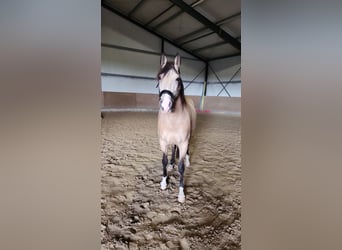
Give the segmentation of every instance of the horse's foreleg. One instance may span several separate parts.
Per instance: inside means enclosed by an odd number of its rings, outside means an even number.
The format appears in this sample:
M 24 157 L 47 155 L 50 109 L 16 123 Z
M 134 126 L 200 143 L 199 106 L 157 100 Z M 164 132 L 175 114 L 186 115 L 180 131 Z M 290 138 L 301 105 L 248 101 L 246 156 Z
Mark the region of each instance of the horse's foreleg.
M 182 145 L 178 147 L 179 151 L 179 158 L 178 169 L 180 176 L 180 183 L 179 188 L 178 201 L 182 203 L 185 202 L 184 185 L 184 160 L 187 150 L 187 143 L 186 145 Z
M 162 163 L 163 167 L 163 176 L 162 180 L 160 184 L 161 184 L 161 189 L 164 190 L 166 189 L 167 185 L 167 168 L 168 160 L 167 153 L 163 153 Z
M 172 154 L 170 164 L 171 165 L 170 167 L 172 170 L 175 163 L 175 159 L 177 147 L 178 146 L 174 145 L 172 147 Z
M 185 167 L 189 167 L 190 165 L 190 157 L 189 148 L 189 144 L 187 150 L 184 161 Z

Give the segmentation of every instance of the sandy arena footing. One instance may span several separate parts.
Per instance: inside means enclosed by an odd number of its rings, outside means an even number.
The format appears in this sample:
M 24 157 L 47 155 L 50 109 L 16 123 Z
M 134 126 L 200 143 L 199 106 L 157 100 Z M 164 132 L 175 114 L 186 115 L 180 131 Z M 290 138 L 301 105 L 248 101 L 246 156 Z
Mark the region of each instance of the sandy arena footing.
M 169 171 L 169 183 L 165 191 L 160 189 L 160 182 L 162 178 L 162 154 L 159 148 L 157 133 L 157 112 L 105 112 L 102 120 L 101 177 L 102 188 L 101 201 L 101 241 L 102 249 L 241 249 L 241 144 L 240 117 L 223 114 L 202 113 L 198 114 L 196 128 L 190 146 L 191 160 L 191 166 L 185 169 L 185 190 L 186 200 L 184 204 L 177 202 L 179 180 L 177 167 Z

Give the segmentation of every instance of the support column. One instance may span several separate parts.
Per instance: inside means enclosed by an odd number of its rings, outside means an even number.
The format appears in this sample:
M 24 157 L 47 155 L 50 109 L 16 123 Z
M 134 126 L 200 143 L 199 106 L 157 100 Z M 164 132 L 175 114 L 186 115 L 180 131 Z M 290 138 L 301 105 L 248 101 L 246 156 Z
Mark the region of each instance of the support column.
M 204 81 L 202 94 L 201 101 L 201 105 L 200 110 L 203 111 L 204 103 L 204 99 L 206 95 L 207 89 L 208 73 L 209 64 L 210 63 L 206 62 L 205 69 L 205 76 Z

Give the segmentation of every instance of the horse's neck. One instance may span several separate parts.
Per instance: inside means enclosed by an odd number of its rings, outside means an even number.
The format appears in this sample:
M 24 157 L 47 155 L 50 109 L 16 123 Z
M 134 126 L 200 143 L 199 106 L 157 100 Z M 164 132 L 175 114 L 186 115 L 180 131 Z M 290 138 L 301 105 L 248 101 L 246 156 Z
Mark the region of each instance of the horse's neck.
M 181 98 L 183 97 L 179 96 L 179 98 L 177 98 L 175 106 L 175 111 L 173 112 L 182 112 L 183 110 L 183 106 Z M 184 105 L 185 107 L 185 102 Z

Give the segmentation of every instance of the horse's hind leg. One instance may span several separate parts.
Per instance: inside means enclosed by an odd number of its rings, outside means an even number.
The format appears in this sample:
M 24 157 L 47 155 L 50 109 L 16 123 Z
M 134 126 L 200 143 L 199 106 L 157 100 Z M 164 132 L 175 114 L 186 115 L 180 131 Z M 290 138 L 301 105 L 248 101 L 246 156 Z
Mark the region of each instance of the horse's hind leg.
M 163 165 L 163 177 L 161 183 L 160 183 L 162 191 L 163 190 L 165 190 L 167 186 L 167 168 L 168 160 L 167 153 L 163 153 L 162 163 Z
M 174 145 L 172 147 L 172 154 L 170 163 L 169 167 L 171 171 L 172 170 L 174 166 L 175 162 L 175 158 L 177 149 L 177 147 L 178 146 Z

